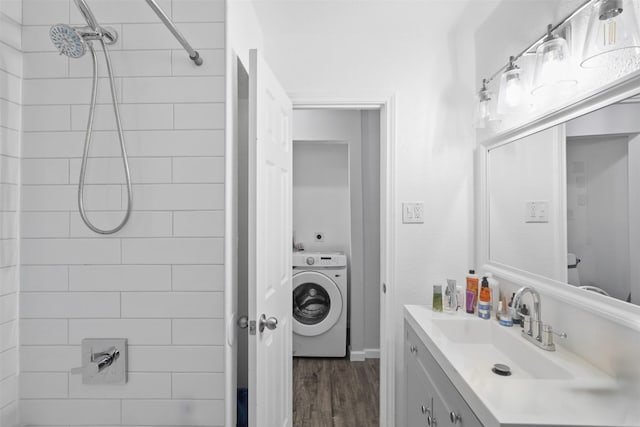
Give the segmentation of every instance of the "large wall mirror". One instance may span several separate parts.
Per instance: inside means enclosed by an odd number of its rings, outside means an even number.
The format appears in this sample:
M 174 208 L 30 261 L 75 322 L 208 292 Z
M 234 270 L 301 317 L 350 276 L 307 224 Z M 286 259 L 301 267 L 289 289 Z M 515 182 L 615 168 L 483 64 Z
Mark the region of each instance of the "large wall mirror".
M 488 217 L 488 260 L 493 263 L 532 273 L 612 298 L 640 305 L 640 98 L 634 97 L 525 137 L 489 148 L 486 161 L 486 190 Z

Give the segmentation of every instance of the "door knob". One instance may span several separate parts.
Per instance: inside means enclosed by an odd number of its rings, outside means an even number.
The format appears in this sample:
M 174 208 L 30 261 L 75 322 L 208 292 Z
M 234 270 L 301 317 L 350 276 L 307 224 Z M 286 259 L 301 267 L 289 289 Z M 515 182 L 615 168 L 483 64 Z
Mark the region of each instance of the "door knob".
M 246 329 L 248 326 L 249 325 L 248 316 L 244 315 L 239 318 L 238 317 L 237 324 L 240 329 Z
M 261 333 L 264 331 L 265 327 L 270 330 L 272 330 L 276 329 L 278 322 L 277 318 L 273 317 L 269 317 L 268 320 L 265 314 L 260 315 L 259 324 L 259 332 Z

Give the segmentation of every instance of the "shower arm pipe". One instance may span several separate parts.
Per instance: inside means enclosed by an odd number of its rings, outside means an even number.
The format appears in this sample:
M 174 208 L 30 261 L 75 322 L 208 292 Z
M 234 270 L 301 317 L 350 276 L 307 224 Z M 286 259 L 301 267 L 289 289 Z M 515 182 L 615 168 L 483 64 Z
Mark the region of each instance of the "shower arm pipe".
M 186 51 L 189 55 L 189 57 L 195 64 L 199 66 L 203 64 L 203 60 L 200 55 L 186 40 L 182 34 L 171 20 L 166 14 L 160 7 L 155 0 L 146 0 L 147 3 Z
M 520 58 L 530 52 L 534 48 L 544 41 L 548 34 L 553 32 L 565 25 L 592 3 L 593 3 L 599 0 L 587 0 L 576 9 L 564 18 L 557 24 L 549 29 L 538 39 L 518 54 L 512 57 L 514 63 Z M 485 81 L 487 85 L 501 73 L 508 68 L 512 61 L 510 61 L 499 69 Z

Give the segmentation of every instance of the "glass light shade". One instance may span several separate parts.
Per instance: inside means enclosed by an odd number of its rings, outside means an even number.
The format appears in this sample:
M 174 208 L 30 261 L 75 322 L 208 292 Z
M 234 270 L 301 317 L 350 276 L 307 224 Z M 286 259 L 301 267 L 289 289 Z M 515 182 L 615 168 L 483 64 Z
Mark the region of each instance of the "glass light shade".
M 534 75 L 532 94 L 536 95 L 565 92 L 578 83 L 575 77 L 574 64 L 571 58 L 568 45 L 565 39 L 560 37 L 548 39 L 536 49 L 536 61 Z
M 496 121 L 495 112 L 496 111 L 495 104 L 495 97 L 493 93 L 486 88 L 484 85 L 478 94 L 478 100 L 476 112 L 476 128 L 484 128 L 491 122 Z
M 501 75 L 498 105 L 498 112 L 502 114 L 520 111 L 524 108 L 525 94 L 524 85 L 522 77 L 521 69 L 514 67 L 510 68 Z
M 623 67 L 636 61 L 640 51 L 640 33 L 635 10 L 632 0 L 601 0 L 596 2 L 592 9 L 582 58 L 581 66 L 585 68 L 610 67 Z

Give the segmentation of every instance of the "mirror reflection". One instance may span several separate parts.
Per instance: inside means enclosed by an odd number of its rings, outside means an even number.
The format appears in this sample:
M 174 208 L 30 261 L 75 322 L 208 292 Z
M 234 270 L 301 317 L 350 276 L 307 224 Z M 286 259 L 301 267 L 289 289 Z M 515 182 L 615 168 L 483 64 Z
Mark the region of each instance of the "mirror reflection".
M 558 280 L 583 289 L 640 305 L 640 146 L 640 99 L 632 98 L 535 134 L 489 150 L 487 168 L 489 215 L 489 257 L 491 261 Z

